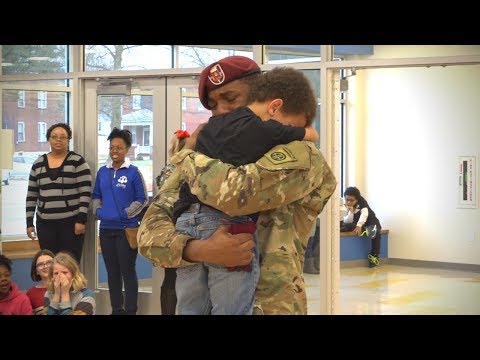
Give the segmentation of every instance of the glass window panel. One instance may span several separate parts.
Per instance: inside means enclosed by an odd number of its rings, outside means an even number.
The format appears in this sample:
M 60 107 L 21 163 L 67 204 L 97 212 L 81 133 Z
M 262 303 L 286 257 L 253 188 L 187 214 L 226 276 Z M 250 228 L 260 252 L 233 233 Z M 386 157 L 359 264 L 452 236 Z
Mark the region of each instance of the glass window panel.
M 17 125 L 17 142 L 25 142 L 25 124 L 23 121 L 19 121 Z
M 39 91 L 37 95 L 38 99 L 38 108 L 41 109 L 46 109 L 47 107 L 47 93 L 43 91 Z
M 17 106 L 20 108 L 24 108 L 25 106 L 25 91 L 22 90 L 18 92 L 18 99 Z
M 65 73 L 69 71 L 68 67 L 69 61 L 69 49 L 68 45 L 2 45 L 2 75 L 23 74 L 60 73 Z
M 320 61 L 320 45 L 266 45 L 265 48 L 266 59 L 266 63 L 271 64 L 281 64 L 290 63 L 305 62 Z
M 39 122 L 38 125 L 38 141 L 39 143 L 43 142 L 47 142 L 46 135 L 47 130 L 46 123 L 44 122 Z
M 239 55 L 253 59 L 252 45 L 228 45 L 222 46 L 214 45 L 216 46 L 208 45 L 197 45 L 195 46 L 178 46 L 178 63 L 177 67 L 181 68 L 196 67 L 204 67 L 227 56 Z
M 191 135 L 201 123 L 207 122 L 211 115 L 211 111 L 204 108 L 200 101 L 198 97 L 198 87 L 186 87 L 181 89 L 182 103 L 185 103 L 185 110 L 182 106 L 182 130 L 187 130 Z
M 69 86 L 69 79 L 57 79 L 53 80 L 42 80 L 22 81 L 6 82 L 2 82 L 4 89 L 15 88 L 23 88 L 26 90 L 44 89 L 45 87 L 52 86 Z
M 2 216 L 1 221 L 2 236 L 11 236 L 20 240 L 25 240 L 25 202 L 28 185 L 28 179 L 33 161 L 39 156 L 50 151 L 50 147 L 45 137 L 46 129 L 56 123 L 64 123 L 68 122 L 69 97 L 67 92 L 45 92 L 45 97 L 49 99 L 44 109 L 38 109 L 38 91 L 25 91 L 25 108 L 18 108 L 18 90 L 2 90 L 2 128 L 14 130 L 14 140 L 13 167 L 8 169 L 2 169 L 2 174 L 8 174 L 8 186 L 4 184 L 2 188 Z
M 132 106 L 133 110 L 140 110 L 141 108 L 141 96 L 139 95 L 133 95 L 132 98 Z
M 167 69 L 172 68 L 172 45 L 85 45 L 85 71 L 101 71 L 124 70 L 137 70 L 160 69 Z
M 383 59 L 406 58 L 425 57 L 448 56 L 475 55 L 480 55 L 480 45 L 334 45 L 334 56 L 339 57 L 345 60 L 366 59 Z
M 302 70 L 305 76 L 309 79 L 311 84 L 314 91 L 315 96 L 317 97 L 318 103 L 316 114 L 312 124 L 318 133 L 320 134 L 320 70 Z M 321 143 L 316 144 L 319 146 L 320 144 Z

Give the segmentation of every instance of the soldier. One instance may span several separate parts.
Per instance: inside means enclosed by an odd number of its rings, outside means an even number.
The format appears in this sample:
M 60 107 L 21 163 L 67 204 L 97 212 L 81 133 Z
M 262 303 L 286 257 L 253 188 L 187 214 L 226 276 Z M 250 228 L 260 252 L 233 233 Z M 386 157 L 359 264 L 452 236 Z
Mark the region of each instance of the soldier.
M 297 141 L 275 147 L 255 163 L 235 167 L 192 151 L 198 131 L 188 139 L 186 148 L 170 159 L 177 167 L 157 195 L 143 218 L 139 232 L 139 253 L 161 266 L 172 267 L 185 266 L 192 262 L 207 262 L 223 266 L 240 266 L 249 264 L 253 257 L 254 243 L 250 234 L 231 235 L 222 227 L 206 240 L 197 240 L 177 232 L 171 219 L 173 205 L 178 198 L 179 186 L 183 177 L 188 183 L 192 192 L 202 202 L 226 213 L 230 216 L 239 216 L 260 211 L 257 227 L 258 244 L 260 255 L 260 279 L 256 289 L 255 314 L 308 314 L 304 279 L 302 273 L 305 249 L 313 223 L 334 191 L 336 183 L 333 173 L 319 150 L 310 142 Z M 261 72 L 259 66 L 246 57 L 230 56 L 212 64 L 203 71 L 199 83 L 199 94 L 201 103 L 215 115 L 224 113 L 246 104 L 250 79 Z M 221 76 L 209 77 L 210 69 Z

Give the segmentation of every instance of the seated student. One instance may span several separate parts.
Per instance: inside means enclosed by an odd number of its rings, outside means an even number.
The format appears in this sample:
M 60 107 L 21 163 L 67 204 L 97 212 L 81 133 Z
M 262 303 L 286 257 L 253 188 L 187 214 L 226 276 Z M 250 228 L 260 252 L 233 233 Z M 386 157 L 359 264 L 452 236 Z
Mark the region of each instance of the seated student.
M 33 313 L 29 298 L 24 293 L 19 290 L 17 285 L 11 280 L 12 272 L 12 264 L 11 260 L 0 253 L 0 315 L 32 315 Z
M 95 297 L 94 292 L 86 287 L 87 282 L 84 276 L 80 271 L 78 264 L 72 256 L 65 252 L 60 252 L 53 258 L 53 262 L 49 270 L 48 289 L 45 295 L 44 302 L 45 311 L 47 315 L 94 315 L 96 306 Z
M 33 315 L 43 315 L 44 303 L 44 298 L 48 283 L 48 278 L 49 270 L 55 255 L 51 251 L 44 249 L 37 252 L 32 260 L 31 269 L 31 279 L 35 282 L 40 282 L 28 290 L 26 294 L 30 300 L 33 310 Z
M 343 220 L 345 224 L 354 224 L 355 228 L 351 230 L 361 237 L 365 233 L 366 227 L 371 227 L 371 233 L 366 235 L 371 238 L 371 250 L 368 256 L 369 267 L 373 268 L 379 266 L 379 258 L 381 239 L 381 226 L 379 221 L 374 212 L 370 207 L 365 199 L 361 195 L 359 189 L 355 187 L 349 187 L 345 190 L 344 195 L 345 201 L 348 212 Z
M 301 71 L 286 67 L 278 67 L 260 76 L 252 83 L 247 105 L 236 109 L 229 113 L 211 117 L 199 133 L 196 145 L 196 150 L 206 155 L 237 166 L 257 161 L 264 154 L 276 145 L 286 144 L 296 140 L 318 141 L 318 134 L 311 125 L 316 111 L 317 102 L 309 81 Z M 243 268 L 227 268 L 205 263 L 199 263 L 191 266 L 178 268 L 176 288 L 179 314 L 229 314 L 253 314 L 254 297 L 259 275 L 258 250 L 254 249 L 255 257 L 251 265 Z M 177 230 L 200 239 L 206 239 L 221 225 L 229 225 L 231 234 L 246 232 L 255 233 L 258 213 L 232 218 L 218 210 L 200 203 L 197 197 L 191 194 L 188 183 L 181 185 L 179 199 L 174 206 L 173 216 Z M 209 80 L 215 84 L 223 76 L 210 69 Z M 255 190 L 246 188 L 245 193 Z M 304 127 L 305 122 L 310 126 Z

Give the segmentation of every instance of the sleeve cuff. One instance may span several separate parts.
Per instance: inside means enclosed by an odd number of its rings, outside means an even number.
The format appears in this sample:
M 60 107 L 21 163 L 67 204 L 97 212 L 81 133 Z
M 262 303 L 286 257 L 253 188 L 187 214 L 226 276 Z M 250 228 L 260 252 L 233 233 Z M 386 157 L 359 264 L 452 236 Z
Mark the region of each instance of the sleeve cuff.
M 62 302 L 58 303 L 59 309 L 64 309 L 71 308 L 71 302 L 69 301 L 67 302 Z
M 82 224 L 86 224 L 87 220 L 87 215 L 84 213 L 79 213 L 77 216 L 77 220 L 75 221 Z
M 51 301 L 49 305 L 52 309 L 59 310 L 59 304 L 60 304 L 59 302 L 55 302 Z

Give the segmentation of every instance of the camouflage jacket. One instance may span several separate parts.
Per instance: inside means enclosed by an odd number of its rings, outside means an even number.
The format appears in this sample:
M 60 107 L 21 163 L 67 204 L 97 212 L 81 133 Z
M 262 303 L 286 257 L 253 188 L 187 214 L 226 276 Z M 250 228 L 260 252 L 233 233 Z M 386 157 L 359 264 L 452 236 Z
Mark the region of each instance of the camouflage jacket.
M 260 280 L 257 286 L 255 314 L 307 314 L 307 306 L 303 270 L 304 255 L 310 231 L 317 217 L 335 190 L 336 181 L 332 172 L 321 153 L 312 142 L 295 141 L 286 145 L 279 145 L 271 150 L 255 163 L 237 167 L 210 158 L 202 154 L 185 149 L 173 156 L 171 160 L 176 166 L 175 170 L 155 197 L 154 201 L 146 213 L 140 226 L 139 253 L 161 266 L 174 267 L 189 265 L 182 258 L 183 247 L 191 237 L 177 232 L 171 218 L 174 203 L 178 198 L 178 188 L 184 178 L 189 184 L 191 191 L 204 203 L 214 207 L 232 216 L 243 215 L 261 211 L 257 224 L 257 231 L 261 262 Z

